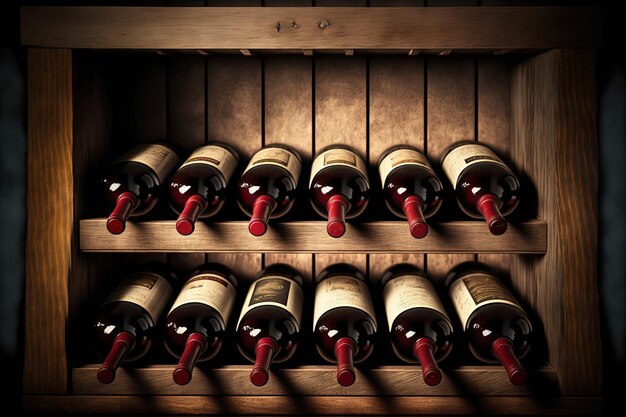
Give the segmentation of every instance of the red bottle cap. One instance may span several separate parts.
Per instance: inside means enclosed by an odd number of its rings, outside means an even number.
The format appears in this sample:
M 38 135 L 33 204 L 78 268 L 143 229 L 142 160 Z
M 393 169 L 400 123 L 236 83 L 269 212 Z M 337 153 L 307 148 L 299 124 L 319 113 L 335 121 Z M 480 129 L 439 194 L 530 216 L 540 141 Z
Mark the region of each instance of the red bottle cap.
M 424 204 L 422 199 L 415 195 L 407 197 L 403 203 L 403 211 L 407 218 L 409 225 L 410 233 L 414 238 L 419 239 L 424 238 L 428 233 L 428 227 L 423 214 L 423 210 Z
M 349 337 L 343 337 L 338 340 L 334 349 L 338 365 L 337 370 L 337 380 L 340 385 L 345 386 L 350 386 L 356 381 L 356 375 L 353 363 L 353 358 L 357 348 L 355 341 Z
M 252 214 L 248 228 L 250 233 L 255 236 L 261 236 L 266 233 L 270 216 L 276 205 L 276 201 L 271 196 L 265 195 L 261 195 L 254 201 Z
M 327 232 L 331 237 L 338 238 L 344 235 L 346 230 L 345 215 L 349 207 L 349 203 L 346 197 L 339 194 L 331 197 L 326 204 L 327 211 L 328 213 Z
M 505 369 L 511 383 L 515 385 L 522 385 L 526 382 L 528 374 L 517 358 L 514 353 L 514 347 L 512 341 L 506 337 L 500 337 L 493 342 L 492 347 L 492 351 L 495 357 L 501 362 Z
M 434 342 L 428 337 L 423 337 L 418 339 L 413 348 L 413 353 L 420 363 L 422 370 L 423 378 L 425 383 L 430 386 L 436 386 L 442 381 L 442 374 L 438 367 L 434 357 L 434 353 L 436 346 Z
M 112 383 L 114 381 L 117 369 L 126 355 L 132 348 L 135 342 L 134 336 L 126 331 L 123 331 L 117 334 L 110 351 L 105 360 L 97 372 L 97 378 L 101 383 L 108 384 Z
M 125 224 L 132 211 L 139 205 L 139 200 L 136 194 L 127 191 L 120 194 L 117 199 L 116 206 L 107 220 L 107 230 L 113 234 L 121 234 L 125 229 Z
M 205 198 L 199 195 L 192 195 L 186 200 L 185 206 L 176 223 L 176 230 L 182 235 L 190 235 L 195 229 L 195 223 L 201 213 L 205 210 L 208 205 Z
M 251 382 L 256 386 L 263 386 L 269 381 L 269 369 L 273 358 L 280 348 L 274 338 L 270 337 L 262 337 L 257 343 L 255 350 L 256 357 L 255 364 L 250 375 Z
M 182 354 L 178 364 L 173 372 L 173 381 L 179 385 L 187 385 L 191 380 L 193 369 L 198 358 L 206 349 L 208 345 L 206 338 L 200 333 L 194 332 L 188 337 L 183 354 Z
M 477 210 L 482 214 L 486 221 L 490 232 L 495 235 L 501 235 L 505 233 L 508 226 L 507 222 L 501 214 L 499 208 L 500 200 L 494 195 L 488 194 L 479 198 L 477 205 Z

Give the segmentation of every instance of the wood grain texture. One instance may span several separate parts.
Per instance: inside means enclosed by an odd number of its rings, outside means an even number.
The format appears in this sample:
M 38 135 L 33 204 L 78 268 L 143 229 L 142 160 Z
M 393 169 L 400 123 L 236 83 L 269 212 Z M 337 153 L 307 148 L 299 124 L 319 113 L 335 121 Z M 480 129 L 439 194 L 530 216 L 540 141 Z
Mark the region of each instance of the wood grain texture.
M 301 414 L 347 415 L 356 413 L 364 415 L 415 415 L 419 414 L 438 415 L 477 415 L 493 414 L 524 415 L 600 415 L 602 411 L 602 399 L 597 397 L 588 398 L 562 397 L 543 401 L 529 397 L 501 396 L 468 397 L 456 396 L 421 397 L 417 400 L 413 397 L 402 396 L 394 397 L 366 396 L 312 396 L 306 397 L 266 396 L 134 396 L 123 395 L 117 396 L 113 402 L 110 397 L 89 395 L 73 396 L 24 396 L 23 403 L 25 410 L 32 413 L 53 412 L 60 414 L 110 413 L 115 414 L 222 414 L 288 415 Z
M 28 70 L 27 201 L 26 258 L 24 356 L 23 392 L 29 394 L 63 394 L 67 392 L 66 323 L 68 316 L 68 280 L 71 268 L 73 212 L 73 170 L 72 155 L 73 139 L 72 52 L 68 50 L 47 50 L 30 48 L 28 52 Z
M 306 49 L 343 51 L 347 49 L 410 50 L 469 50 L 536 49 L 601 46 L 602 38 L 601 9 L 592 7 L 423 8 L 419 7 L 407 8 L 394 7 L 384 8 L 281 7 L 236 9 L 230 8 L 181 8 L 57 7 L 23 7 L 21 17 L 21 43 L 26 46 L 110 49 L 209 49 L 219 50 L 262 49 L 299 50 Z M 291 27 L 294 20 L 299 24 L 297 28 L 277 31 L 276 26 L 279 21 L 282 27 Z M 331 25 L 323 29 L 317 27 L 320 20 L 330 21 Z
M 424 266 L 425 255 L 420 253 L 390 254 L 379 254 L 373 253 L 369 255 L 369 276 L 372 283 L 379 283 L 383 273 L 388 268 L 393 265 L 401 263 L 409 263 L 414 265 L 423 270 L 425 265 Z
M 368 272 L 367 268 L 368 264 L 368 255 L 366 253 L 357 253 L 349 254 L 337 253 L 333 251 L 335 253 L 319 253 L 315 254 L 314 263 L 314 269 L 315 273 L 314 280 L 324 268 L 337 263 L 346 263 L 356 267 L 365 275 L 366 279 L 368 279 Z M 361 252 L 367 252 L 365 251 L 358 251 Z
M 600 334 L 598 319 L 597 260 L 597 215 L 598 175 L 596 123 L 595 56 L 593 50 L 553 50 L 530 59 L 514 67 L 512 84 L 513 122 L 512 155 L 521 168 L 534 182 L 538 196 L 537 209 L 539 216 L 548 220 L 548 252 L 541 258 L 515 257 L 512 278 L 519 288 L 536 279 L 537 292 L 530 295 L 533 308 L 542 320 L 549 347 L 549 359 L 559 375 L 560 388 L 563 395 L 594 395 L 600 393 L 602 380 Z

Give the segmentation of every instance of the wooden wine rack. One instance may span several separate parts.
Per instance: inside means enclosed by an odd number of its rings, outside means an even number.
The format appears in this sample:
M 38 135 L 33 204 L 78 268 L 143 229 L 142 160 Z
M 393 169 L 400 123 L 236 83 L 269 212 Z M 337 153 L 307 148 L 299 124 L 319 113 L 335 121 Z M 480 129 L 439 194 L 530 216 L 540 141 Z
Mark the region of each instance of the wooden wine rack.
M 28 47 L 28 205 L 24 403 L 25 411 L 58 413 L 267 414 L 600 414 L 602 402 L 597 281 L 597 156 L 594 49 L 601 45 L 601 10 L 587 7 L 497 7 L 499 0 L 482 0 L 482 7 L 429 7 L 454 2 L 429 0 L 428 7 L 366 7 L 366 0 L 336 1 L 347 8 L 311 7 L 311 1 L 265 0 L 264 6 L 294 5 L 298 7 L 23 7 L 22 12 L 22 43 Z M 516 170 L 524 186 L 524 202 L 505 235 L 491 237 L 483 223 L 459 217 L 450 193 L 426 240 L 410 239 L 406 223 L 390 217 L 376 196 L 363 221 L 350 223 L 346 236 L 334 240 L 324 234 L 324 223 L 301 196 L 290 217 L 272 222 L 268 235 L 255 239 L 247 234 L 244 217 L 231 202 L 214 221 L 199 224 L 195 234 L 185 237 L 175 234 L 172 213 L 162 207 L 147 220 L 130 223 L 122 236 L 105 233 L 103 214 L 92 191 L 99 170 L 133 143 L 164 140 L 186 152 L 210 140 L 229 142 L 238 149 L 244 162 L 263 144 L 285 143 L 300 151 L 305 165 L 300 185 L 306 185 L 312 154 L 332 142 L 350 144 L 367 159 L 376 189 L 376 163 L 383 150 L 396 143 L 409 143 L 425 151 L 436 167 L 443 151 L 453 142 L 470 139 L 490 144 Z M 443 383 L 427 388 L 420 379 L 420 367 L 400 364 L 381 340 L 373 359 L 359 368 L 355 385 L 341 388 L 334 379 L 335 367 L 322 363 L 309 344 L 311 278 L 330 262 L 352 262 L 368 274 L 375 289 L 383 269 L 396 262 L 413 262 L 424 268 L 440 288 L 445 273 L 457 262 L 478 259 L 498 268 L 529 312 L 538 334 L 529 362 L 530 382 L 521 388 L 510 385 L 502 368 L 472 362 L 459 342 L 450 361 L 442 363 Z M 254 387 L 247 381 L 249 368 L 230 344 L 215 362 L 199 367 L 189 385 L 181 388 L 171 381 L 172 359 L 161 358 L 121 370 L 111 386 L 96 383 L 94 359 L 84 341 L 84 320 L 119 280 L 125 266 L 149 259 L 165 260 L 184 274 L 203 261 L 216 260 L 232 267 L 244 286 L 262 266 L 281 261 L 295 265 L 307 278 L 303 341 L 293 363 L 274 367 L 268 386 Z M 367 6 L 423 5 L 421 1 L 368 1 Z M 260 0 L 241 0 L 228 5 L 260 6 Z M 185 6 L 207 6 L 204 0 L 191 0 Z M 331 5 L 331 1 L 317 0 L 315 6 Z

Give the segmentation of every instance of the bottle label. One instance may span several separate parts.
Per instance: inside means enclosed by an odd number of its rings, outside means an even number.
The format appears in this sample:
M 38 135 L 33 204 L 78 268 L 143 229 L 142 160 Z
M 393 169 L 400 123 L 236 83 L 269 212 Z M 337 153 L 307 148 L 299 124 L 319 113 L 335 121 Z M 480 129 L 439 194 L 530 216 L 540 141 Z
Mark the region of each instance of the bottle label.
M 390 172 L 397 167 L 405 165 L 418 165 L 429 170 L 433 176 L 436 176 L 426 156 L 416 150 L 403 148 L 404 149 L 398 149 L 391 152 L 382 159 L 379 165 L 379 171 L 381 179 L 381 183 L 384 185 Z
M 165 146 L 158 144 L 144 144 L 133 147 L 119 158 L 116 162 L 138 162 L 147 166 L 153 170 L 157 176 L 161 184 L 163 184 L 179 163 L 179 157 L 173 150 Z
M 332 165 L 348 166 L 357 169 L 362 175 L 369 187 L 369 182 L 366 165 L 362 158 L 357 154 L 349 149 L 339 148 L 334 148 L 323 152 L 315 158 L 312 164 L 309 187 L 311 187 L 313 179 L 317 174 L 322 169 Z
M 431 282 L 426 278 L 416 275 L 410 275 L 408 274 L 395 277 L 386 284 L 383 290 L 383 296 L 389 329 L 392 330 L 393 323 L 400 314 L 408 310 L 416 308 L 425 308 L 437 311 L 449 321 L 449 319 L 441 302 Z
M 169 282 L 158 274 L 147 272 L 137 272 L 127 276 L 121 283 L 109 296 L 103 304 L 104 305 L 115 302 L 128 302 L 136 304 L 146 310 L 154 323 L 158 321 L 164 309 L 170 300 L 173 290 Z
M 273 147 L 268 147 L 260 150 L 254 154 L 244 172 L 244 174 L 253 167 L 260 164 L 267 164 L 279 166 L 287 170 L 293 178 L 295 184 L 299 183 L 298 182 L 301 170 L 301 163 L 297 155 L 285 148 Z
M 510 170 L 494 152 L 489 148 L 483 145 L 477 144 L 466 144 L 455 148 L 448 153 L 442 163 L 442 169 L 453 186 L 456 190 L 458 180 L 464 170 L 470 166 L 479 163 L 483 163 L 487 161 L 491 163 L 500 165 L 505 169 L 510 172 Z
M 255 281 L 248 291 L 238 322 L 237 327 L 245 315 L 252 309 L 263 306 L 275 306 L 287 310 L 295 319 L 297 328 L 300 328 L 303 305 L 303 292 L 298 283 L 288 278 L 281 276 L 268 275 Z
M 514 307 L 520 310 L 521 314 L 526 316 L 522 308 L 509 291 L 497 278 L 485 273 L 472 273 L 456 280 L 450 287 L 449 291 L 452 302 L 460 318 L 463 328 L 466 328 L 470 317 L 474 311 L 483 306 L 489 304 L 506 304 Z
M 369 290 L 365 282 L 353 277 L 346 275 L 338 275 L 324 280 L 316 286 L 315 296 L 314 315 L 313 319 L 314 331 L 320 317 L 328 311 L 337 308 L 346 307 L 357 308 L 367 313 L 374 324 L 375 332 L 377 327 L 376 318 Z
M 206 145 L 197 148 L 181 166 L 181 168 L 191 164 L 202 164 L 211 166 L 217 169 L 221 174 L 227 184 L 228 184 L 237 166 L 237 159 L 230 151 L 220 146 L 214 145 Z
M 206 273 L 193 276 L 186 282 L 170 310 L 170 314 L 175 309 L 185 304 L 194 303 L 198 303 L 210 306 L 218 312 L 221 316 L 225 325 L 227 325 L 230 316 L 236 299 L 236 291 L 235 286 L 222 276 L 216 274 Z

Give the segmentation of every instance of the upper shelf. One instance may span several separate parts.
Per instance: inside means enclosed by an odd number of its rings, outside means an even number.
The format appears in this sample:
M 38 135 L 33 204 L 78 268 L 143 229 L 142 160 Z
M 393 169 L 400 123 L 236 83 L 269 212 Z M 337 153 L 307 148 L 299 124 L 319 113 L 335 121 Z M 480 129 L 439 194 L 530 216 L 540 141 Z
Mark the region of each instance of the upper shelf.
M 310 54 L 314 51 L 351 53 L 355 50 L 417 54 L 423 52 L 447 54 L 451 51 L 500 53 L 519 50 L 526 51 L 559 48 L 589 48 L 601 46 L 602 36 L 601 7 L 453 7 L 431 8 L 423 7 L 401 8 L 351 7 L 112 7 L 22 7 L 22 44 L 26 46 L 90 49 L 122 49 L 224 51 L 235 50 L 249 55 L 253 51 L 275 51 Z

